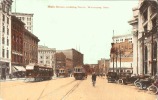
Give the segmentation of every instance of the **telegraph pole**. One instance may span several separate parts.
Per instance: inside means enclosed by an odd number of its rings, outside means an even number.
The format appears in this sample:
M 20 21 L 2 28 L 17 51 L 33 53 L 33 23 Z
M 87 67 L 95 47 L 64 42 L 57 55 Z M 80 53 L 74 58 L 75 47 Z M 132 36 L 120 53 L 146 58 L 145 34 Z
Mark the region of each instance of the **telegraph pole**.
M 119 48 L 120 56 L 120 73 L 121 71 L 121 49 L 119 44 Z

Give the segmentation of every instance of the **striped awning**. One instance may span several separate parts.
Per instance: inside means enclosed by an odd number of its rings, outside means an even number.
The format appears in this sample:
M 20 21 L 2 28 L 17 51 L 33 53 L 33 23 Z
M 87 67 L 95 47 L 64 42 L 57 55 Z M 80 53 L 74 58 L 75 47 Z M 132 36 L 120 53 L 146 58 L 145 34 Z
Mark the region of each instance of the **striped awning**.
M 14 68 L 18 71 L 26 71 L 26 69 L 22 66 L 14 66 Z

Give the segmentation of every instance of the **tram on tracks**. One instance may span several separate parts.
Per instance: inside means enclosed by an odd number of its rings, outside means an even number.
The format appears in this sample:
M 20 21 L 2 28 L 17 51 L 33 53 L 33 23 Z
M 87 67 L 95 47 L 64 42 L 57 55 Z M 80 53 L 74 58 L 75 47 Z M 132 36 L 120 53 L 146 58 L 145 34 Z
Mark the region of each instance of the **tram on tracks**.
M 59 71 L 59 77 L 68 77 L 68 73 L 67 69 L 63 68 L 60 68 Z
M 74 78 L 77 80 L 81 80 L 87 78 L 87 73 L 84 67 L 82 66 L 77 66 L 75 67 L 74 68 Z
M 26 65 L 26 78 L 33 78 L 35 82 L 36 81 L 39 81 L 48 80 L 52 79 L 53 73 L 53 69 L 50 67 L 42 65 L 36 64 L 28 64 L 30 65 Z

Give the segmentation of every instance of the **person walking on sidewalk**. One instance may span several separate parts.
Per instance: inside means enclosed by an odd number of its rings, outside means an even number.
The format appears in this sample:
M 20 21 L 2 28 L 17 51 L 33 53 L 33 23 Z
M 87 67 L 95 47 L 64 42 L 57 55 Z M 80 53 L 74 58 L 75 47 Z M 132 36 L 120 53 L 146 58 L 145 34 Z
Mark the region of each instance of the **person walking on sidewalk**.
M 97 77 L 95 73 L 96 72 L 93 72 L 92 77 L 92 83 L 94 87 L 96 82 L 96 77 Z

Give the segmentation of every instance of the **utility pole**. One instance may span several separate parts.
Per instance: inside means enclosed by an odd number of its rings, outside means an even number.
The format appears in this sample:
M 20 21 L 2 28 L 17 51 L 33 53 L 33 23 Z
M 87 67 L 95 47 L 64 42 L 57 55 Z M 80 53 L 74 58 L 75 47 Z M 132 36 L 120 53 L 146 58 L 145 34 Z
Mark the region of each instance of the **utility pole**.
M 118 56 L 117 47 L 115 52 L 116 54 L 116 73 L 117 71 L 117 54 Z
M 121 49 L 119 44 L 119 48 L 120 56 L 120 73 L 121 71 Z

